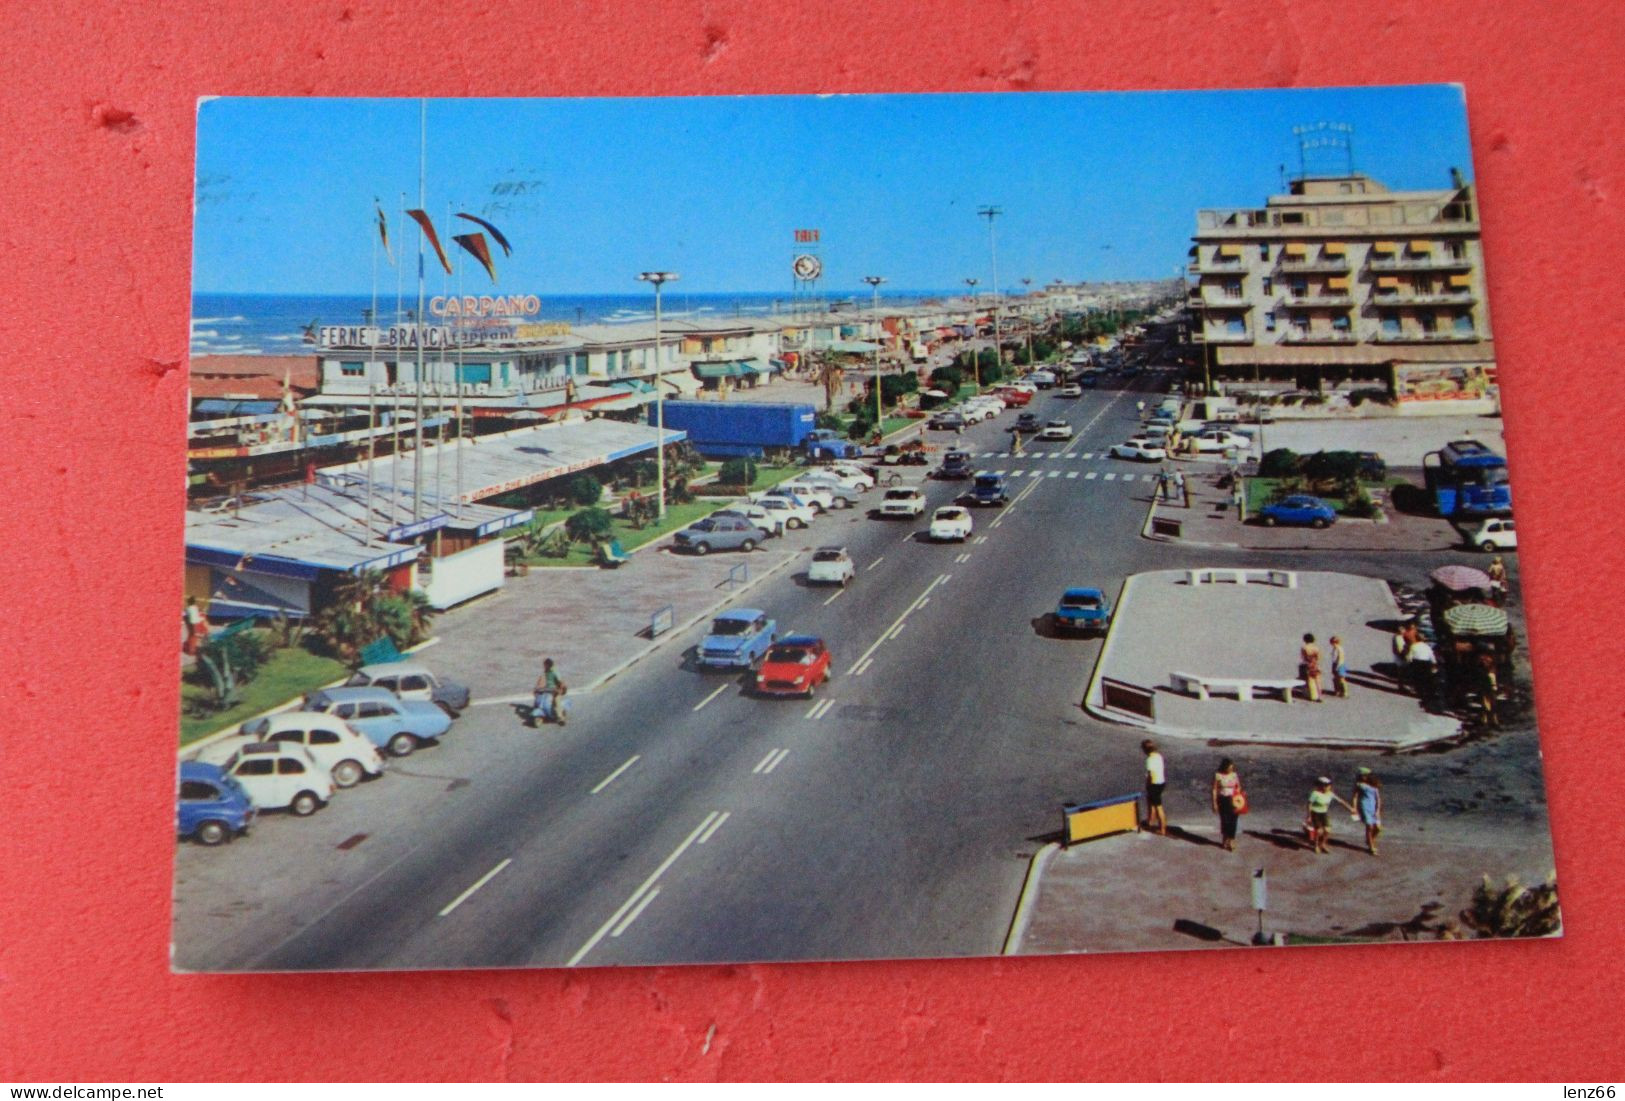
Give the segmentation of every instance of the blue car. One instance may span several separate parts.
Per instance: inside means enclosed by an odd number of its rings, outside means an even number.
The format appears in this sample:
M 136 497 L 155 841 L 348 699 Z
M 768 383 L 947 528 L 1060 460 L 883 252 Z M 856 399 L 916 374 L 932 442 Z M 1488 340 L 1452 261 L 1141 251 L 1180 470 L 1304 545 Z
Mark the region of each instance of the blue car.
M 724 668 L 750 668 L 761 658 L 776 639 L 776 622 L 761 610 L 742 608 L 725 612 L 714 618 L 710 630 L 696 650 L 696 660 L 701 667 Z
M 1084 633 L 1104 631 L 1109 623 L 1112 612 L 1111 605 L 1101 589 L 1090 587 L 1073 587 L 1065 590 L 1060 599 L 1053 614 L 1053 622 L 1058 630 Z
M 971 490 L 966 499 L 970 504 L 991 506 L 1005 504 L 1009 499 L 1006 481 L 1002 475 L 984 473 L 976 475 Z
M 229 776 L 217 765 L 184 760 L 180 765 L 178 786 L 177 834 L 182 838 L 191 838 L 204 845 L 218 845 L 246 832 L 255 817 L 255 810 L 246 792 L 234 777 Z
M 343 720 L 375 745 L 400 757 L 407 756 L 427 741 L 438 739 L 450 729 L 453 720 L 437 704 L 420 700 L 402 700 L 389 690 L 373 687 L 337 687 L 306 694 L 302 709 L 332 715 Z
M 1325 500 L 1309 495 L 1291 495 L 1278 502 L 1264 506 L 1259 512 L 1260 521 L 1266 526 L 1286 525 L 1293 526 L 1308 526 L 1318 529 L 1326 528 L 1336 520 L 1336 512 Z

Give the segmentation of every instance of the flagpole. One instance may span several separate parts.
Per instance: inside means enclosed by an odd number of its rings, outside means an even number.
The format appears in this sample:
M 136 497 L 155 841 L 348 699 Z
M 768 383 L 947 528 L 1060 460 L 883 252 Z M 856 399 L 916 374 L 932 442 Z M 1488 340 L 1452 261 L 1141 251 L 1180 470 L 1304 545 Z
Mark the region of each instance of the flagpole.
M 422 477 L 424 356 L 423 351 L 424 269 L 424 232 L 418 232 L 418 262 L 417 267 L 418 303 L 414 321 L 415 342 L 417 346 L 415 398 L 413 515 L 414 522 L 422 519 Z M 426 144 L 426 98 L 420 98 L 420 137 L 419 210 L 425 210 Z
M 373 519 L 373 480 L 375 449 L 375 385 L 370 379 L 368 385 L 368 446 L 365 507 L 364 516 L 366 539 L 366 545 L 370 548 L 372 541 Z
M 378 315 L 378 257 L 380 242 L 379 234 L 375 232 L 368 235 L 372 238 L 372 290 L 368 340 L 371 354 L 367 367 L 369 397 L 368 406 L 368 454 L 366 479 L 367 483 L 365 520 L 366 528 L 366 544 L 370 547 L 372 539 L 372 509 L 376 428 L 375 405 L 375 387 L 371 372 L 372 365 L 379 362 L 378 351 L 379 320 Z M 375 202 L 382 220 L 381 206 Z
M 438 511 L 444 513 L 442 472 L 445 439 L 444 394 L 444 369 L 447 364 L 443 347 L 439 359 L 436 390 L 436 449 L 434 469 L 435 489 L 435 505 Z M 443 295 L 449 291 L 450 274 L 443 267 L 442 279 Z M 436 529 L 436 548 L 438 553 L 441 543 L 441 529 Z M 445 225 L 450 225 L 451 205 L 448 201 Z
M 403 318 L 403 289 L 404 269 L 396 263 L 397 281 L 397 291 L 394 323 L 397 339 L 393 347 L 395 362 L 395 377 L 392 389 L 392 436 L 390 518 L 392 527 L 396 522 L 396 510 L 401 504 L 399 489 L 400 418 L 401 414 L 400 390 L 402 381 L 402 356 L 398 337 Z M 403 190 L 400 194 L 399 209 L 404 219 L 406 195 Z
M 453 330 L 456 334 L 456 407 L 457 427 L 455 438 L 457 448 L 455 466 L 455 490 L 456 516 L 462 518 L 463 467 L 464 437 L 465 433 L 463 391 L 464 381 L 463 366 L 464 360 L 461 303 L 463 288 L 461 260 L 457 269 L 457 292 L 459 301 L 458 328 Z

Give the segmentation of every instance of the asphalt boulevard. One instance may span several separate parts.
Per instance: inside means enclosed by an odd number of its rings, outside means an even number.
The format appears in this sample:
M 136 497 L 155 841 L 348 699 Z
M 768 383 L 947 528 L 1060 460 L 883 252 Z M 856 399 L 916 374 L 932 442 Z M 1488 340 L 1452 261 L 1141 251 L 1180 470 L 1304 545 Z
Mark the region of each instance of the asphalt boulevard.
M 582 697 L 568 729 L 525 732 L 509 708 L 473 709 L 443 747 L 399 763 L 392 777 L 342 797 L 311 822 L 267 821 L 244 846 L 323 822 L 323 842 L 270 854 L 256 899 L 239 899 L 229 929 L 198 930 L 178 903 L 177 960 L 182 967 L 275 969 L 459 966 L 972 954 L 996 951 L 1022 874 L 1020 838 L 1052 828 L 1056 802 L 1078 793 L 1065 780 L 1084 766 L 1076 739 L 1060 738 L 1099 644 L 1042 639 L 1031 624 L 1066 583 L 1120 583 L 1088 564 L 1101 543 L 1132 543 L 1149 491 L 1058 473 L 1127 434 L 1135 421 L 1133 401 L 1106 390 L 1075 400 L 1039 396 L 1043 417 L 1062 416 L 1086 431 L 1068 445 L 1034 446 L 1024 458 L 977 459 L 980 468 L 1033 469 L 1006 510 L 978 510 L 976 538 L 963 546 L 919 542 L 921 524 L 868 520 L 861 511 L 831 514 L 802 535 L 803 546 L 847 542 L 861 571 L 849 592 L 807 588 L 798 574 L 775 579 L 742 599 L 775 614 L 781 629 L 820 632 L 836 648 L 836 677 L 816 702 L 757 700 L 743 694 L 744 677 L 698 673 L 687 656 L 703 626 L 658 652 L 599 693 Z M 977 454 L 1008 449 L 1007 415 L 951 440 Z M 220 866 L 199 875 L 198 895 L 229 889 L 242 875 Z M 410 817 L 383 786 L 419 782 Z M 948 502 L 963 484 L 926 483 L 930 507 Z M 248 854 L 186 850 L 182 868 Z M 336 857 L 332 838 L 356 827 L 367 840 Z

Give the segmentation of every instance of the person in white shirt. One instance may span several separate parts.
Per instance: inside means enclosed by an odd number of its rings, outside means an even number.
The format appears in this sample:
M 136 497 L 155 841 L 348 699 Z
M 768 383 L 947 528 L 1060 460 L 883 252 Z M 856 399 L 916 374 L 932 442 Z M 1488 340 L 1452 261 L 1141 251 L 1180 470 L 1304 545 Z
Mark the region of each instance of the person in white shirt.
M 1148 739 L 1141 743 L 1145 756 L 1147 811 L 1147 829 L 1155 828 L 1160 835 L 1166 836 L 1167 824 L 1163 801 L 1163 794 L 1166 784 L 1164 757 L 1157 750 L 1154 742 Z

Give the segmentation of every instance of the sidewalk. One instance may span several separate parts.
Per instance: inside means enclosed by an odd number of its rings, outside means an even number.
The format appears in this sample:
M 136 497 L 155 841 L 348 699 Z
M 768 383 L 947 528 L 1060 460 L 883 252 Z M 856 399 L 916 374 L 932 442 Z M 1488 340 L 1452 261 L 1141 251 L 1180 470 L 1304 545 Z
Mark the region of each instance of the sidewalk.
M 1185 569 L 1136 574 L 1127 578 L 1085 699 L 1086 710 L 1104 720 L 1138 726 L 1166 736 L 1271 744 L 1403 749 L 1454 736 L 1460 727 L 1456 719 L 1424 712 L 1415 698 L 1400 694 L 1389 677 L 1391 626 L 1401 615 L 1387 584 L 1377 579 L 1339 573 L 1296 571 L 1297 588 L 1261 582 L 1189 584 Z M 1329 635 L 1342 636 L 1349 666 L 1350 695 L 1346 700 L 1328 696 L 1319 704 L 1303 699 L 1300 688 L 1289 705 L 1272 694 L 1247 702 L 1221 695 L 1204 700 L 1172 689 L 1173 673 L 1202 677 L 1292 679 L 1302 634 L 1314 633 L 1327 654 Z M 1153 692 L 1153 718 L 1105 706 L 1101 680 L 1108 679 Z M 1330 687 L 1329 657 L 1323 668 L 1323 685 Z
M 1381 502 L 1387 521 L 1340 519 L 1324 531 L 1305 527 L 1266 527 L 1256 522 L 1243 523 L 1237 519 L 1229 490 L 1217 487 L 1224 465 L 1205 461 L 1181 463 L 1190 497 L 1189 508 L 1174 502 L 1155 502 L 1145 528 L 1146 537 L 1189 545 L 1263 550 L 1392 551 L 1460 550 L 1463 546 L 1462 536 L 1449 520 L 1400 512 L 1387 501 Z M 1152 519 L 1181 520 L 1183 529 L 1179 538 L 1152 534 Z
M 470 687 L 475 703 L 529 695 L 546 656 L 553 656 L 574 693 L 589 691 L 609 677 L 678 635 L 686 624 L 742 599 L 760 582 L 785 568 L 800 555 L 804 540 L 791 536 L 749 553 L 718 553 L 703 557 L 674 554 L 655 543 L 632 555 L 631 561 L 615 570 L 595 568 L 547 568 L 509 579 L 502 591 L 441 615 L 435 625 L 441 643 L 433 656 L 436 672 Z M 652 641 L 648 635 L 651 615 L 670 604 L 673 628 Z M 730 589 L 729 571 L 739 566 L 748 570 L 748 580 Z
M 1219 848 L 1216 818 L 1204 813 L 1182 825 L 1175 807 L 1169 835 L 1123 834 L 1041 854 L 1027 892 L 1027 909 L 1012 932 L 1008 954 L 1033 954 L 1210 948 L 1249 944 L 1259 922 L 1250 899 L 1251 876 L 1261 867 L 1267 872 L 1269 907 L 1264 922 L 1267 933 L 1340 941 L 1433 940 L 1439 925 L 1458 916 L 1485 873 L 1498 880 L 1515 873 L 1525 883 L 1543 882 L 1553 867 L 1550 845 L 1543 839 L 1486 830 L 1464 819 L 1458 833 L 1447 836 L 1413 823 L 1384 830 L 1378 858 L 1364 852 L 1362 827 L 1343 813 L 1334 813 L 1331 854 L 1318 856 L 1306 847 L 1298 811 L 1261 808 L 1243 818 L 1235 854 Z

